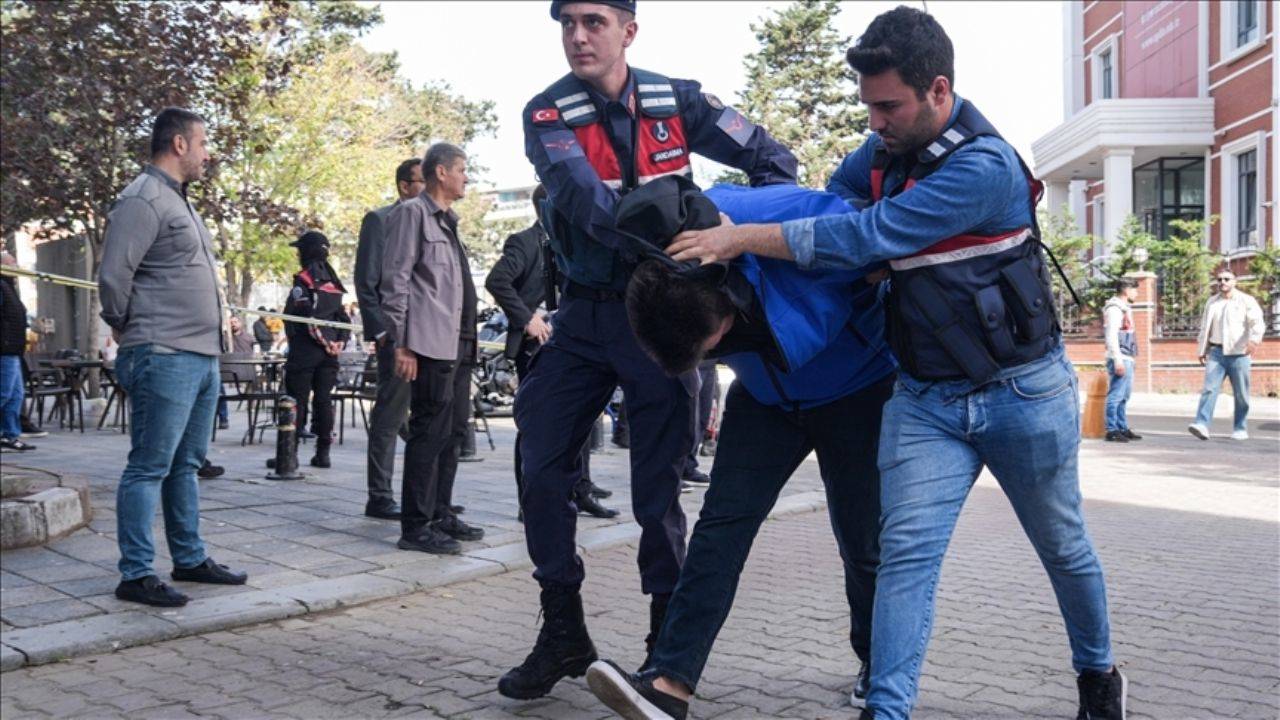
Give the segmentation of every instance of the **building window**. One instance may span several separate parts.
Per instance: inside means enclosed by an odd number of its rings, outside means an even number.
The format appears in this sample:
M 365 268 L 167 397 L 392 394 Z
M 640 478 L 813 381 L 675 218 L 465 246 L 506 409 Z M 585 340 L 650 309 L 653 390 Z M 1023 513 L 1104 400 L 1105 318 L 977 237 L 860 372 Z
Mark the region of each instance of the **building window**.
M 1091 79 L 1090 102 L 1099 100 L 1119 97 L 1119 77 L 1118 48 L 1116 38 L 1112 36 L 1097 44 L 1090 53 L 1090 71 Z
M 1167 239 L 1172 232 L 1172 223 L 1177 220 L 1201 220 L 1204 216 L 1205 178 L 1203 158 L 1172 157 L 1159 159 L 1135 168 L 1133 179 L 1135 214 L 1140 218 L 1144 230 L 1162 240 Z
M 1103 99 L 1109 99 L 1113 97 L 1113 75 L 1112 52 L 1109 48 L 1099 56 L 1101 67 L 1100 74 L 1101 88 L 1100 97 Z
M 1236 249 L 1257 246 L 1257 150 L 1253 149 L 1235 156 L 1236 170 L 1235 178 L 1236 188 Z
M 1236 17 L 1235 28 L 1236 38 L 1235 47 L 1241 47 L 1257 40 L 1259 35 L 1259 21 L 1256 0 L 1238 0 L 1234 3 L 1236 7 Z
M 1262 44 L 1262 29 L 1265 24 L 1266 3 L 1256 0 L 1234 0 L 1221 3 L 1221 38 L 1222 48 L 1220 61 L 1229 62 L 1250 52 Z

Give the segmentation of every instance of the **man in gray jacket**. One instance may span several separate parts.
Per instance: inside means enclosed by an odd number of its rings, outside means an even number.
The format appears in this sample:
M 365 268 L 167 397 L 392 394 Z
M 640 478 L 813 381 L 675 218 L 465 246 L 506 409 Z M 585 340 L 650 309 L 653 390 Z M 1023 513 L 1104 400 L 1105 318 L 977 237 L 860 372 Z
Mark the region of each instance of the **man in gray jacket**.
M 457 466 L 458 433 L 453 403 L 469 401 L 468 365 L 473 364 L 476 351 L 476 293 L 458 233 L 458 218 L 450 206 L 466 194 L 466 156 L 459 147 L 439 142 L 429 148 L 421 165 L 427 188 L 416 197 L 399 204 L 387 217 L 387 230 L 380 283 L 381 308 L 394 349 L 395 374 L 411 385 L 411 406 L 402 491 L 401 537 L 397 545 L 401 549 L 453 555 L 461 552 L 460 540 L 480 540 L 485 533 L 460 521 L 449 505 Z
M 377 393 L 369 424 L 367 462 L 368 499 L 365 511 L 366 516 L 385 519 L 400 519 L 401 508 L 395 503 L 391 485 L 394 470 L 396 437 L 408 414 L 410 399 L 410 385 L 394 375 L 394 347 L 387 329 L 387 321 L 380 306 L 382 298 L 379 288 L 385 239 L 385 222 L 391 211 L 403 202 L 414 198 L 424 190 L 420 158 L 410 158 L 397 167 L 395 176 L 398 201 L 367 213 L 361 225 L 355 268 L 355 282 L 365 340 L 375 343 L 377 358 Z
M 122 580 L 115 592 L 117 598 L 157 606 L 182 606 L 189 598 L 158 579 L 152 568 L 154 557 L 152 524 L 158 500 L 162 505 L 174 580 L 223 584 L 244 584 L 248 575 L 232 571 L 209 558 L 199 534 L 197 472 L 205 459 L 220 388 L 218 357 L 224 351 L 221 302 L 211 236 L 185 195 L 188 183 L 202 179 L 209 159 L 204 121 L 200 116 L 180 108 L 166 108 L 156 117 L 151 138 L 151 163 L 122 191 L 109 215 L 99 279 L 102 317 L 120 346 L 115 374 L 131 400 L 131 451 L 117 491 L 117 528 Z

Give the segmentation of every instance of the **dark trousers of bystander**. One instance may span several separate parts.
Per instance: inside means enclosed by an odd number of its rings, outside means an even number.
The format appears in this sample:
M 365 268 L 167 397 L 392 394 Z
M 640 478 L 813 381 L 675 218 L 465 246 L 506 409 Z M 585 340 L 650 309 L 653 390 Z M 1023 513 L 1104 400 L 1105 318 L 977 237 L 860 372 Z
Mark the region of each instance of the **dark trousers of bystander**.
M 440 518 L 439 500 L 441 489 L 442 469 L 456 468 L 453 404 L 457 361 L 434 359 L 418 356 L 417 377 L 411 384 L 409 436 L 406 442 L 402 491 L 402 535 L 407 538 L 415 537 L 430 523 Z M 453 476 L 450 472 L 449 484 L 451 489 Z
M 311 411 L 314 415 L 311 426 L 317 437 L 316 441 L 317 445 L 326 446 L 331 444 L 334 425 L 334 412 L 331 394 L 336 381 L 339 368 L 337 358 L 329 357 L 317 365 L 285 365 L 285 384 L 287 393 L 297 401 L 297 428 L 306 428 Z

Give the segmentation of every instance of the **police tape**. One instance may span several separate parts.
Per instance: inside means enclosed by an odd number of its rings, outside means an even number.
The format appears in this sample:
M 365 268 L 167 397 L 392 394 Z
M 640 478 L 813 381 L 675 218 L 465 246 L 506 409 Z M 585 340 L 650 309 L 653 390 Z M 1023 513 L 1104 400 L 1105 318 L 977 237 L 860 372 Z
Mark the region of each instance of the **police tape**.
M 98 282 L 45 272 L 32 270 L 10 265 L 0 265 L 0 274 L 27 278 L 52 284 L 94 291 L 98 290 Z M 310 325 L 359 331 L 363 328 L 360 324 L 320 320 L 278 312 L 226 305 L 227 309 L 239 313 L 278 318 L 286 321 Z M 483 349 L 496 350 L 504 349 L 505 344 L 491 341 L 477 341 L 478 346 Z

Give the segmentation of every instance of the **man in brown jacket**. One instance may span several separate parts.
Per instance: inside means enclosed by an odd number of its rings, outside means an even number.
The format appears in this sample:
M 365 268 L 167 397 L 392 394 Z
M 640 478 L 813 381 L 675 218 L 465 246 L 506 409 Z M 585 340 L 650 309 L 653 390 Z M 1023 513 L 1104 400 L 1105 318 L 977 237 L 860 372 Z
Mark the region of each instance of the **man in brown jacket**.
M 426 188 L 419 196 L 399 203 L 388 217 L 380 283 L 381 305 L 394 351 L 395 374 L 411 384 L 411 405 L 403 481 L 400 549 L 452 555 L 461 552 L 460 540 L 480 540 L 484 531 L 464 524 L 450 509 L 453 481 L 456 474 L 458 437 L 455 426 L 454 400 L 469 401 L 469 368 L 477 352 L 475 336 L 476 293 L 451 204 L 464 196 L 467 181 L 465 153 L 456 146 L 439 142 L 428 149 L 421 166 Z

